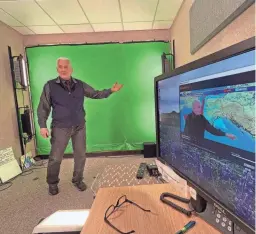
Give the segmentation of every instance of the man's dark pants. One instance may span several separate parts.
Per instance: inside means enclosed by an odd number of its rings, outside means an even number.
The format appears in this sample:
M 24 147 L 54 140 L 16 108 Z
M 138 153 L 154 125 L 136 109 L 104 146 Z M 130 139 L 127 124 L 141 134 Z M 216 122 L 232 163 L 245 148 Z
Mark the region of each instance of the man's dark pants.
M 50 186 L 50 184 L 58 184 L 59 178 L 60 166 L 63 158 L 64 152 L 71 137 L 73 147 L 74 165 L 74 169 L 72 181 L 74 183 L 80 183 L 83 179 L 83 175 L 86 158 L 85 151 L 86 151 L 85 124 L 79 126 L 70 128 L 59 128 L 53 127 L 51 133 L 51 150 L 49 158 L 47 173 L 47 182 Z

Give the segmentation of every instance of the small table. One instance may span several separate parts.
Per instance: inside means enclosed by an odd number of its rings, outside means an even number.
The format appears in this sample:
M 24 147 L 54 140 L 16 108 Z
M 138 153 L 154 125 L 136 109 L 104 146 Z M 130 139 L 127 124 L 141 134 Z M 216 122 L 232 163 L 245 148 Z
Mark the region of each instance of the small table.
M 90 233 L 97 234 L 112 234 L 119 233 L 104 222 L 104 215 L 107 208 L 113 204 L 115 205 L 119 197 L 126 195 L 128 199 L 133 201 L 145 209 L 151 209 L 150 213 L 142 211 L 142 210 L 131 204 L 126 203 L 109 217 L 110 222 L 116 227 L 123 232 L 127 232 L 133 230 L 139 234 L 173 234 L 184 227 L 190 220 L 195 220 L 197 225 L 189 231 L 189 234 L 220 234 L 220 232 L 215 229 L 200 218 L 195 216 L 189 218 L 176 210 L 160 201 L 160 195 L 164 192 L 168 192 L 173 193 L 179 196 L 184 196 L 186 187 L 182 189 L 172 184 L 156 184 L 152 185 L 143 185 L 122 187 L 100 188 L 96 196 L 96 198 L 91 208 L 89 216 L 82 230 L 81 234 L 86 234 Z M 185 204 L 181 204 L 176 201 L 178 204 L 188 209 Z

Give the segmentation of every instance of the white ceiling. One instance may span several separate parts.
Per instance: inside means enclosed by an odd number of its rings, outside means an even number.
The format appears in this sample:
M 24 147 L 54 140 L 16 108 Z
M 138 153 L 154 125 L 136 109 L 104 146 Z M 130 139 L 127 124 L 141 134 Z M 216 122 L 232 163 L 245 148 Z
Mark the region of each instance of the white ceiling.
M 116 31 L 139 30 L 162 29 L 169 29 L 180 7 L 183 0 L 0 0 L 0 21 L 2 21 L 24 35 L 33 34 L 73 33 L 84 32 Z

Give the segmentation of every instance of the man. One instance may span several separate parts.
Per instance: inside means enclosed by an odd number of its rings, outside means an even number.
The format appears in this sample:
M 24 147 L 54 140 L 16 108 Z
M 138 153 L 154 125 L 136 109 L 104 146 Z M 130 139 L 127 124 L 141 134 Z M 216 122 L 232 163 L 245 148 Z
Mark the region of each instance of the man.
M 200 141 L 204 139 L 204 132 L 207 131 L 212 134 L 218 136 L 225 136 L 233 140 L 237 139 L 236 138 L 233 134 L 227 133 L 225 133 L 211 125 L 207 119 L 202 115 L 202 106 L 200 102 L 201 101 L 195 100 L 192 105 L 192 113 L 187 116 L 185 126 L 184 133 L 192 139 L 190 140 Z
M 115 83 L 112 88 L 100 91 L 97 91 L 87 84 L 71 76 L 73 70 L 69 59 L 65 58 L 59 58 L 57 61 L 57 71 L 59 75 L 56 79 L 48 81 L 45 85 L 41 97 L 37 112 L 38 112 L 38 120 L 41 135 L 45 138 L 49 137 L 49 133 L 46 124 L 51 108 L 52 108 L 51 141 L 51 150 L 49 158 L 47 173 L 47 182 L 49 186 L 49 192 L 51 195 L 55 195 L 59 192 L 58 188 L 60 167 L 65 149 L 71 137 L 74 155 L 74 169 L 72 181 L 75 186 L 81 191 L 85 190 L 86 186 L 83 180 L 83 175 L 86 158 L 85 153 L 86 149 L 85 136 L 85 113 L 83 105 L 84 101 L 84 96 L 89 98 L 98 99 L 108 98 L 113 93 L 119 91 L 122 87 L 122 85 Z

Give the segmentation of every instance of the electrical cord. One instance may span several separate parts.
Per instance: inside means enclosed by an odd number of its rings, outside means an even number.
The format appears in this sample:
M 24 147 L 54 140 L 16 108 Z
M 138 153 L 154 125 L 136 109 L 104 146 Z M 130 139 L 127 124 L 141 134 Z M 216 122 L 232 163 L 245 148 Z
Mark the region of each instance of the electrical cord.
M 7 183 L 0 184 L 0 187 L 1 187 L 8 184 L 10 186 L 5 187 L 7 188 L 1 189 L 0 190 L 0 192 L 6 190 L 12 186 L 12 182 L 5 182 Z
M 0 193 L 1 192 L 8 189 L 9 188 L 13 185 L 12 181 L 18 177 L 19 175 L 22 176 L 26 176 L 32 174 L 34 170 L 43 169 L 43 168 L 47 168 L 48 167 L 43 165 L 47 164 L 47 161 L 42 161 L 41 164 L 37 164 L 32 167 L 31 169 L 25 170 L 24 171 L 25 166 L 26 158 L 27 160 L 26 151 L 26 139 L 25 142 L 24 146 L 25 156 L 23 164 L 21 165 L 22 171 L 22 173 L 12 179 L 7 182 L 1 184 L 0 182 L 0 188 L 6 185 L 9 185 L 6 188 L 2 189 L 0 189 Z
M 32 168 L 31 170 L 28 170 L 24 171 L 19 175 L 24 176 L 25 176 L 29 175 L 33 173 L 33 172 Z M 29 172 L 31 173 L 26 174 L 24 173 Z
M 33 170 L 41 169 L 43 168 L 48 168 L 43 166 L 48 163 L 47 162 L 46 160 L 45 162 L 43 161 L 42 160 L 41 164 L 35 164 L 31 169 L 25 170 L 24 171 L 25 166 L 25 162 L 27 157 L 26 156 L 26 143 L 24 148 L 25 152 L 25 159 L 23 165 L 23 171 L 21 175 L 22 176 L 26 176 L 31 174 L 32 172 L 33 174 Z M 29 172 L 31 172 L 27 174 L 23 174 L 26 173 Z
M 21 175 L 22 176 L 26 176 L 31 174 L 32 172 L 33 174 L 33 170 L 45 168 L 47 167 L 43 167 L 47 162 L 48 161 L 43 162 L 42 160 L 42 163 L 38 165 L 39 164 L 34 165 L 31 169 L 27 170 L 24 170 L 25 166 L 26 158 L 27 160 L 26 151 L 26 141 L 25 139 L 24 149 L 25 153 L 25 157 L 23 165 L 23 171 Z M 31 172 L 27 174 L 23 174 L 25 175 L 22 174 L 27 172 Z
M 44 161 L 42 159 L 40 164 L 36 163 L 35 162 L 35 166 L 41 166 L 39 167 L 46 165 L 47 163 L 47 161 Z
M 180 212 L 184 214 L 189 217 L 193 214 L 191 213 L 195 210 L 187 210 L 184 208 L 165 198 L 171 198 L 184 203 L 188 204 L 190 203 L 190 199 L 184 198 L 171 193 L 169 193 L 165 192 L 167 193 L 162 193 L 160 197 L 160 200 L 164 203 L 170 206 Z
M 22 176 L 26 176 L 32 174 L 33 172 L 33 170 L 45 168 L 47 167 L 43 167 L 47 162 L 46 160 L 45 162 L 43 161 L 42 160 L 41 164 L 35 164 L 32 168 L 27 170 L 25 169 L 26 165 L 24 164 L 26 164 L 27 156 L 27 140 L 28 140 L 25 136 L 24 139 L 24 161 L 21 166 L 22 172 L 20 175 Z
M 33 170 L 44 169 L 42 168 L 47 168 L 47 166 L 43 167 L 45 166 L 36 166 L 38 167 L 33 167 L 30 169 L 24 171 L 21 175 L 21 177 L 23 173 L 29 172 L 31 172 L 22 176 L 26 176 L 34 172 L 33 171 Z
M 5 190 L 11 187 L 12 185 L 12 181 L 16 178 L 18 177 L 18 175 L 16 176 L 10 180 L 1 184 L 0 183 L 0 187 L 5 186 L 3 185 L 9 184 L 9 186 L 5 188 L 0 190 L 1 191 Z M 0 180 L 0 182 L 1 182 L 1 181 Z
M 6 185 L 10 185 L 6 187 L 7 188 L 0 189 L 0 192 L 6 190 L 12 186 L 14 184 L 11 182 L 19 176 L 26 176 L 32 174 L 34 170 L 37 170 L 47 168 L 46 166 L 38 166 L 34 167 L 30 168 L 32 169 L 26 170 L 25 170 L 20 174 L 7 182 L 1 184 L 0 182 L 0 188 L 4 186 Z M 42 165 L 45 165 L 45 163 L 42 163 Z M 30 172 L 31 173 L 29 173 L 26 172 Z M 27 174 L 26 174 L 24 173 L 28 173 Z

